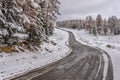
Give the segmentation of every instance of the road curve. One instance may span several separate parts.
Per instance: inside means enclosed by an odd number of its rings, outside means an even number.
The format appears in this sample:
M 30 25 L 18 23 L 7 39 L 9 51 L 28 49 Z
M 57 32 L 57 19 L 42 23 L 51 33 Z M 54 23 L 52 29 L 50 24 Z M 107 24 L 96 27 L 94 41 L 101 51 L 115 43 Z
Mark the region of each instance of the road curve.
M 113 71 L 111 59 L 110 59 L 109 55 L 107 55 L 107 53 L 103 53 L 99 50 L 88 46 L 83 45 L 75 40 L 75 39 L 74 35 L 70 32 L 69 31 L 70 36 L 69 34 L 69 45 L 72 49 L 72 52 L 67 56 L 61 60 L 58 61 L 46 66 L 47 67 L 43 67 L 45 68 L 35 70 L 21 76 L 17 77 L 13 79 L 10 80 L 103 80 L 104 76 L 103 75 L 105 62 L 104 61 L 102 54 L 105 54 L 108 56 L 108 62 L 109 60 L 108 66 L 107 75 L 106 73 L 105 80 L 113 80 Z

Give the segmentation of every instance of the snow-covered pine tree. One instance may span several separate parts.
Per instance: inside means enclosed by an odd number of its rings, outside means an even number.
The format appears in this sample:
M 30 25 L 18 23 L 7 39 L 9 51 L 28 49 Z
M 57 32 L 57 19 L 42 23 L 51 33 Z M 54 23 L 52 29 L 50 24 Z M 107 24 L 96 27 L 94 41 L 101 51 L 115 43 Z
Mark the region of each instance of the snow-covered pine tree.
M 108 26 L 111 31 L 111 33 L 113 36 L 115 32 L 115 28 L 118 26 L 118 18 L 115 16 L 111 16 L 113 17 L 109 17 L 108 22 Z
M 16 2 L 18 3 L 21 8 L 22 6 L 23 12 L 22 16 L 21 14 L 22 17 L 20 18 L 23 18 L 23 22 L 24 30 L 25 28 L 27 35 L 28 33 L 28 38 L 26 40 L 28 47 L 28 48 L 32 49 L 33 45 L 35 48 L 35 46 L 39 46 L 42 41 L 42 39 L 43 39 L 45 35 L 44 34 L 44 30 L 42 26 L 42 22 L 40 18 L 37 17 L 40 16 L 41 12 L 40 14 L 41 8 L 38 4 L 41 2 L 38 0 L 24 0 L 26 1 L 22 4 L 20 0 L 18 1 Z
M 108 31 L 107 23 L 106 19 L 104 19 L 103 24 L 104 30 L 103 28 L 104 35 L 107 35 Z
M 54 29 L 53 24 L 57 17 L 56 14 L 60 14 L 59 11 L 59 6 L 60 2 L 57 0 L 43 0 L 45 4 L 44 8 L 43 6 L 43 10 L 44 14 L 43 12 L 44 16 L 44 21 L 43 19 L 44 23 L 44 27 L 47 35 L 48 35 L 52 34 Z
M 39 46 L 43 39 L 47 37 L 46 34 L 47 31 L 48 33 L 47 35 L 51 33 L 52 33 L 53 29 L 53 17 L 55 21 L 56 16 L 54 15 L 58 13 L 58 6 L 59 2 L 56 0 L 23 0 L 3 0 L 1 1 L 0 2 L 0 44 L 7 45 L 5 44 L 14 45 L 19 45 L 20 43 L 24 43 L 26 46 L 27 47 L 31 49 L 35 47 L 35 46 Z M 25 38 L 21 40 L 19 39 L 22 36 Z M 43 26 L 46 25 L 46 27 Z M 47 26 L 47 30 L 46 28 Z
M 98 34 L 102 34 L 101 33 L 103 29 L 103 20 L 100 14 L 99 14 L 96 19 L 96 25 Z
M 85 28 L 91 33 L 92 33 L 92 29 L 94 26 L 94 22 L 93 17 L 89 16 L 87 16 L 86 19 L 85 25 L 86 27 Z
M 0 36 L 1 39 L 0 40 L 1 44 L 10 45 L 17 44 L 18 40 L 18 37 L 13 35 L 17 33 L 20 32 L 24 32 L 23 26 L 22 28 L 21 25 L 20 26 L 19 21 L 22 19 L 17 18 L 19 13 L 18 9 L 16 7 L 18 6 L 15 1 L 16 0 L 3 0 L 1 1 L 0 2 L 0 33 L 1 31 Z

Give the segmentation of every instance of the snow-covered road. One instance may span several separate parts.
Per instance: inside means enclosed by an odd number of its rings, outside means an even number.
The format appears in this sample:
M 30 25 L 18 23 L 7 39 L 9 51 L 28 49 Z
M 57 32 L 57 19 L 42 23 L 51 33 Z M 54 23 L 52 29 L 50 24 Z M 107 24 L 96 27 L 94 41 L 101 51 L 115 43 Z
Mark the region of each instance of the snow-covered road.
M 73 33 L 75 36 L 77 40 L 78 41 L 85 45 L 86 45 L 99 48 L 107 52 L 111 58 L 112 59 L 113 67 L 113 71 L 114 75 L 113 73 L 114 78 L 113 76 L 114 79 L 112 80 L 120 80 L 120 76 L 119 78 L 120 74 L 120 35 L 116 36 L 100 36 L 102 35 L 95 36 L 91 34 L 90 34 L 86 31 L 84 29 L 80 30 L 66 29 L 64 30 L 68 30 L 72 32 L 73 32 Z M 107 47 L 108 44 L 109 46 L 110 44 L 111 48 Z
M 107 75 L 104 76 L 104 72 L 103 74 L 104 68 L 104 62 L 105 62 L 103 57 L 102 54 L 101 50 L 99 50 L 95 48 L 87 46 L 82 44 L 77 41 L 76 40 L 73 34 L 70 31 L 69 44 L 69 45 L 72 49 L 71 53 L 69 53 L 71 54 L 62 59 L 52 64 L 48 65 L 47 66 L 42 68 L 43 69 L 38 69 L 36 70 L 25 74 L 14 78 L 11 80 L 27 80 L 25 79 L 32 80 L 101 80 L 103 79 L 107 80 L 111 80 L 113 79 L 112 76 Z M 108 68 L 109 70 L 106 71 L 112 71 L 112 69 Z M 110 72 L 111 75 L 114 74 Z M 108 57 L 107 55 L 106 57 Z

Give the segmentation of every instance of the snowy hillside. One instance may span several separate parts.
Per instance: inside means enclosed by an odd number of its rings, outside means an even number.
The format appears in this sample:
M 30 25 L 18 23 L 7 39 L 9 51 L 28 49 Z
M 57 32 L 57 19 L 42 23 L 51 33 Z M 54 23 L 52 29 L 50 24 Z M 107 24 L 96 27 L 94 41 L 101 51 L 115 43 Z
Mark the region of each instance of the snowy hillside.
M 69 50 L 68 46 L 65 44 L 68 43 L 68 37 L 69 37 L 68 33 L 57 29 L 55 29 L 55 31 L 53 35 L 48 38 L 51 40 L 58 44 L 54 44 L 54 45 L 51 43 L 45 43 L 45 41 L 42 45 L 40 50 L 39 51 L 31 52 L 27 51 L 23 53 L 24 52 L 18 53 L 0 53 L 0 80 L 10 77 L 14 75 L 22 73 L 26 71 L 27 71 L 40 67 L 44 66 L 53 62 L 61 59 L 70 53 L 67 53 Z

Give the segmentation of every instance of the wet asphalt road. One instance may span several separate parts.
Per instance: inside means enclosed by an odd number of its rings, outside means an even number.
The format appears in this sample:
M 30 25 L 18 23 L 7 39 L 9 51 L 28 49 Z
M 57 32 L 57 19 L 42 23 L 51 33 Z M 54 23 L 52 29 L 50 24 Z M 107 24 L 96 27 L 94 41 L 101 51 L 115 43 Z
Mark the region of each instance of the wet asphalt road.
M 41 69 L 37 69 L 29 72 L 29 73 L 26 74 L 10 80 L 103 80 L 104 64 L 105 63 L 102 55 L 103 53 L 100 51 L 94 48 L 87 46 L 83 45 L 75 40 L 75 39 L 72 33 L 70 32 L 69 31 L 70 36 L 69 34 L 69 44 L 72 49 L 72 52 L 67 56 L 61 60 L 58 61 L 46 66 L 45 67 Z M 107 55 L 109 60 L 108 69 L 105 80 L 113 80 L 113 74 L 112 63 L 110 58 L 109 55 Z

